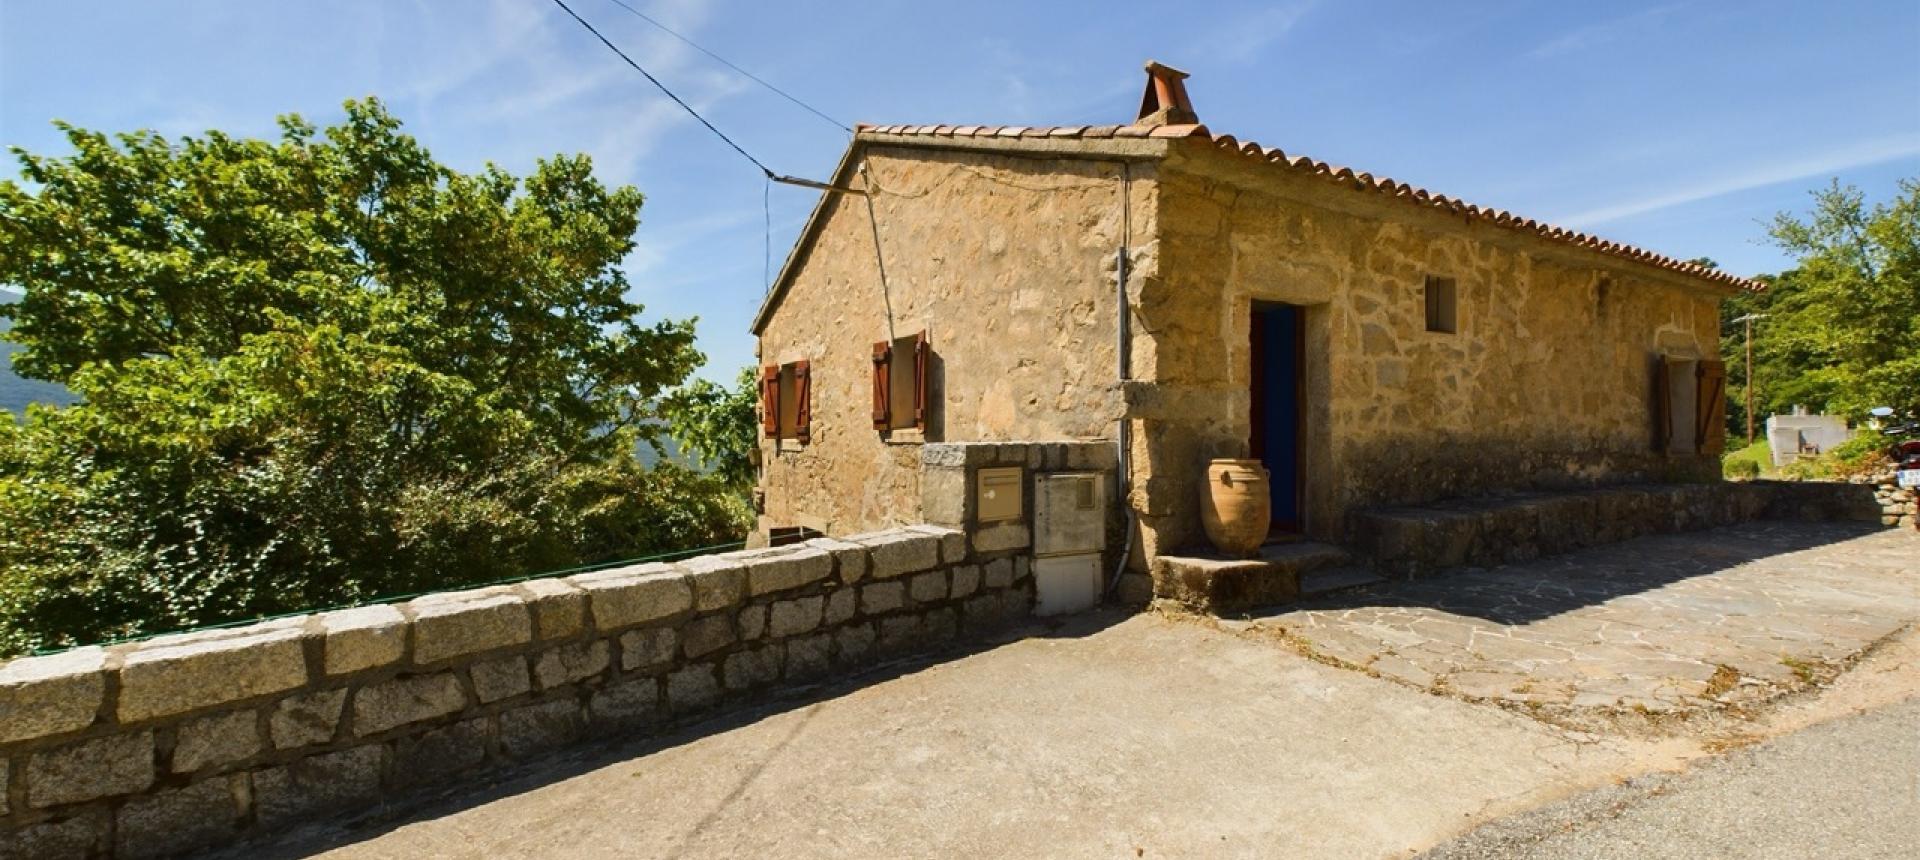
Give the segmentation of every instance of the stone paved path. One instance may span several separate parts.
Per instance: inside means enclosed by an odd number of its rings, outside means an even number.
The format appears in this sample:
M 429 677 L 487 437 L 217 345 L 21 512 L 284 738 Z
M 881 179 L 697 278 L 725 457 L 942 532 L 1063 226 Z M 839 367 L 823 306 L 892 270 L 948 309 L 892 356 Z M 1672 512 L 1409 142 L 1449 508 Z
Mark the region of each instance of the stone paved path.
M 1757 522 L 1704 532 L 1652 537 L 1533 562 L 1378 587 L 1227 625 L 1281 635 L 1313 653 L 1406 683 L 1470 697 L 1556 709 L 1606 708 L 1672 714 L 1763 699 L 1825 677 L 1874 642 L 1920 620 L 1920 536 L 1909 530 L 1868 530 L 1848 524 Z

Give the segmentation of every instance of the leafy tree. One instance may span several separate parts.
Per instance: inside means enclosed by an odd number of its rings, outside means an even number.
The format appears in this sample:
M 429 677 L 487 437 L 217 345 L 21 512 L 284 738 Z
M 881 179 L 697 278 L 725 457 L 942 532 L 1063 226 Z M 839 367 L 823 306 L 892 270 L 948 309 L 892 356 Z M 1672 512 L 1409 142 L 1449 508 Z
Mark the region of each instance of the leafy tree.
M 687 452 L 728 485 L 744 491 L 752 487 L 755 472 L 751 457 L 756 445 L 757 381 L 753 367 L 741 371 L 732 387 L 725 387 L 704 379 L 698 379 L 669 394 L 662 402 L 662 410 L 672 434 Z
M 109 137 L 63 125 L 74 154 L 53 158 L 15 150 L 29 187 L 0 181 L 0 281 L 25 289 L 24 299 L 6 308 L 21 374 L 68 385 L 82 400 L 65 408 L 32 406 L 23 425 L 0 421 L 0 651 L 193 625 L 433 588 L 731 538 L 746 519 L 741 503 L 716 479 L 669 466 L 647 471 L 630 452 L 659 425 L 651 404 L 699 363 L 690 321 L 642 325 L 618 262 L 631 250 L 643 197 L 631 187 L 604 188 L 583 155 L 542 161 L 524 181 L 491 166 L 469 175 L 439 165 L 375 100 L 347 103 L 345 121 L 322 132 L 296 117 L 283 118 L 278 142 L 230 138 L 217 132 L 172 143 L 149 131 Z
M 1754 341 L 1756 413 L 1784 412 L 1796 404 L 1860 419 L 1872 406 L 1890 406 L 1911 414 L 1920 414 L 1920 279 L 1920 179 L 1901 180 L 1893 200 L 1868 208 L 1860 190 L 1835 183 L 1813 193 L 1813 208 L 1804 219 L 1782 212 L 1767 229 L 1773 243 L 1798 257 L 1794 269 L 1767 278 L 1767 292 L 1736 297 L 1723 307 L 1730 334 L 1737 330 L 1730 321 L 1750 312 L 1768 315 L 1756 324 Z M 1743 337 L 1723 338 L 1723 349 L 1730 366 L 1743 366 Z M 1730 412 L 1730 428 L 1743 426 L 1744 416 Z M 1743 406 L 1744 389 L 1730 391 Z

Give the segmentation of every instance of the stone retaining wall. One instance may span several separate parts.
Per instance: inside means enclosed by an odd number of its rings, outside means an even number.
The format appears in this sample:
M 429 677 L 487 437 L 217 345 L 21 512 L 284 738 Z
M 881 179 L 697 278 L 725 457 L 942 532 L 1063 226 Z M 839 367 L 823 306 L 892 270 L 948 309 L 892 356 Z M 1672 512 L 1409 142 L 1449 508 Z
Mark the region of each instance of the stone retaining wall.
M 1520 494 L 1363 511 L 1354 515 L 1355 551 L 1381 573 L 1410 577 L 1458 567 L 1484 567 L 1514 563 L 1653 534 L 1698 530 L 1758 519 L 1883 522 L 1882 509 L 1872 486 L 1832 482 L 1749 481 L 1690 484 L 1621 485 L 1574 492 Z
M 976 553 L 959 530 L 918 525 L 884 532 L 552 578 L 106 647 L 88 647 L 0 666 L 0 857 L 162 856 L 193 851 L 371 804 L 421 786 L 602 734 L 644 735 L 724 705 L 746 702 L 777 686 L 817 679 L 1024 617 L 1034 601 L 1026 553 Z

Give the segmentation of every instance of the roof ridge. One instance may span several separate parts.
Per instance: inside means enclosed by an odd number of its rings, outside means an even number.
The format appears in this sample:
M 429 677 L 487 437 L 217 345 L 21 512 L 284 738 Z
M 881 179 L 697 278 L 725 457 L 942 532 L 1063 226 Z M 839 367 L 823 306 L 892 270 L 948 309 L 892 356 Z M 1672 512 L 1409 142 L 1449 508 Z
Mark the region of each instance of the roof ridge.
M 1204 124 L 1192 123 L 1150 127 L 1135 125 L 1079 126 L 913 125 L 875 125 L 856 123 L 856 137 L 911 137 L 1101 139 L 1122 138 L 1199 139 L 1219 150 L 1261 160 L 1283 168 L 1350 184 L 1357 190 L 1379 193 L 1414 204 L 1427 206 L 1561 242 L 1756 293 L 1767 288 L 1761 282 L 1588 233 L 1470 203 L 1406 183 L 1299 155 L 1294 155 L 1226 134 L 1214 135 Z

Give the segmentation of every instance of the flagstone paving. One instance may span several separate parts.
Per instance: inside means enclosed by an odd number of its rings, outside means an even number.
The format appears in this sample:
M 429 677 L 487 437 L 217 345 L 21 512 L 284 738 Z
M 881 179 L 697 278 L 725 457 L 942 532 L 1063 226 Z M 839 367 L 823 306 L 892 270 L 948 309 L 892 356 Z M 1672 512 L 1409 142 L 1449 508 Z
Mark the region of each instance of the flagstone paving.
M 1822 679 L 1877 641 L 1920 620 L 1920 534 L 1910 530 L 1870 530 L 1852 524 L 1755 522 L 1710 531 L 1650 537 L 1538 561 L 1380 586 L 1237 621 L 1226 626 L 1280 635 L 1310 653 L 1409 684 L 1472 698 L 1556 709 L 1611 709 L 1660 714 L 1690 712 L 1768 698 Z

